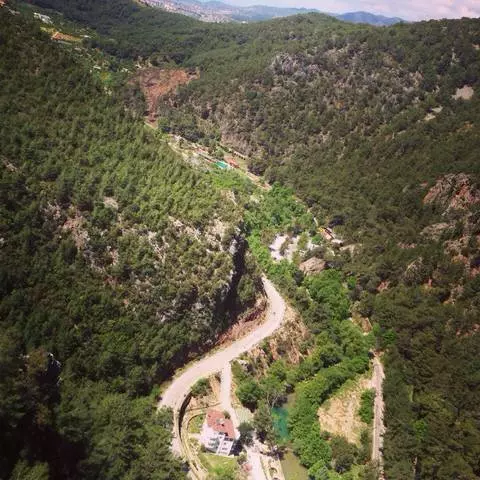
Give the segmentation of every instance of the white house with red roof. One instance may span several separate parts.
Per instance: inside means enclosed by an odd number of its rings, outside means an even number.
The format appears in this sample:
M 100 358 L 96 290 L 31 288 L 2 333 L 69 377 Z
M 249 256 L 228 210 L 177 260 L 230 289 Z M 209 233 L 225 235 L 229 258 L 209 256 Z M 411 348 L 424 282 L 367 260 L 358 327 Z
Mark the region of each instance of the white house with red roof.
M 224 455 L 230 455 L 237 437 L 233 423 L 231 419 L 226 417 L 224 413 L 218 411 L 210 408 L 207 412 L 200 436 L 201 443 L 205 446 L 205 448 L 217 454 Z

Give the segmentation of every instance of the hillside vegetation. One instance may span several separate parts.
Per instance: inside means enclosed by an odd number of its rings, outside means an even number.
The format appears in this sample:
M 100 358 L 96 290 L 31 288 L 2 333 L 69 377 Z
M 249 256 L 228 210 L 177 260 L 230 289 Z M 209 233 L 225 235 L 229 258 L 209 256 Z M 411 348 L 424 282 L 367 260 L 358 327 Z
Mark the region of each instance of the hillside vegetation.
M 352 309 L 373 322 L 379 348 L 387 350 L 385 394 L 386 402 L 385 471 L 387 478 L 469 479 L 480 477 L 478 412 L 479 388 L 476 376 L 479 354 L 479 243 L 480 59 L 479 46 L 480 24 L 478 20 L 441 21 L 397 26 L 380 30 L 369 28 L 328 36 L 292 52 L 291 47 L 302 36 L 304 24 L 315 19 L 310 16 L 289 32 L 289 39 L 268 58 L 254 56 L 255 44 L 213 68 L 207 60 L 202 78 L 181 90 L 175 100 L 179 108 L 166 114 L 170 122 L 180 118 L 174 131 L 195 135 L 209 144 L 213 127 L 223 142 L 252 157 L 250 168 L 268 179 L 292 186 L 322 222 L 332 221 L 353 247 L 337 256 L 337 265 L 356 279 Z M 188 131 L 181 122 L 188 117 Z
M 31 3 L 44 8 L 62 12 L 65 17 L 78 23 L 92 28 L 100 35 L 93 44 L 121 58 L 149 58 L 153 64 L 196 64 L 205 67 L 207 59 L 213 64 L 220 65 L 224 58 L 232 68 L 232 58 L 240 58 L 254 47 L 257 57 L 250 60 L 260 65 L 264 58 L 262 53 L 271 52 L 274 45 L 279 44 L 284 45 L 289 38 L 290 31 L 299 25 L 303 29 L 302 36 L 292 45 L 303 44 L 305 40 L 316 41 L 321 33 L 333 29 L 348 30 L 355 27 L 322 14 L 300 15 L 275 20 L 271 22 L 242 25 L 225 23 L 217 24 L 207 24 L 179 14 L 173 14 L 160 9 L 138 4 L 129 0 L 108 0 L 80 2 L 76 0 L 32 0 Z
M 36 30 L 9 16 L 2 31 L 2 154 L 5 158 L 2 263 L 4 359 L 10 358 L 2 414 L 10 457 L 3 471 L 8 473 L 22 450 L 16 469 L 56 464 L 55 475 L 116 478 L 124 471 L 133 478 L 157 478 L 145 468 L 155 449 L 146 417 L 160 430 L 159 471 L 168 472 L 166 420 L 158 426 L 147 410 L 129 410 L 129 428 L 123 430 L 104 420 L 112 405 L 95 399 L 130 402 L 149 392 L 153 381 L 169 374 L 193 350 L 221 328 L 218 312 L 233 265 L 228 249 L 245 206 L 244 227 L 250 248 L 259 263 L 301 313 L 315 338 L 298 367 L 273 364 L 265 379 L 243 378 L 265 438 L 269 439 L 267 395 L 294 389 L 298 397 L 289 423 L 295 451 L 314 479 L 353 477 L 352 471 L 337 468 L 341 451 L 360 463 L 369 461 L 367 452 L 354 451 L 340 439 L 328 444 L 315 415 L 320 404 L 344 382 L 367 369 L 369 341 L 348 321 L 350 315 L 371 321 L 376 348 L 385 351 L 385 476 L 389 479 L 480 479 L 480 362 L 480 36 L 479 19 L 423 22 L 382 28 L 346 24 L 316 13 L 249 25 L 209 25 L 123 0 L 34 0 L 35 5 L 60 10 L 67 18 L 95 30 L 97 37 L 83 40 L 83 48 L 98 47 L 121 62 L 133 60 L 165 68 L 178 65 L 198 68 L 201 76 L 159 102 L 159 136 L 129 117 L 115 92 L 109 92 Z M 216 150 L 219 141 L 249 156 L 249 168 L 275 184 L 270 193 L 252 201 L 250 186 L 197 173 L 176 162 L 158 138 L 171 131 Z M 349 249 L 316 250 L 333 269 L 306 278 L 295 262 L 273 262 L 268 247 L 275 234 L 316 233 L 311 214 L 344 237 Z M 31 392 L 23 383 L 40 347 L 63 359 L 61 383 Z M 53 435 L 66 452 L 59 463 L 47 442 L 21 442 L 33 426 L 38 435 Z M 108 462 L 116 444 L 137 446 Z M 247 305 L 255 283 L 242 281 Z M 309 209 L 298 206 L 289 190 L 277 184 L 291 187 Z M 226 188 L 235 193 L 236 206 L 219 193 Z M 217 239 L 219 222 L 232 227 Z M 126 431 L 134 441 L 114 443 Z M 87 415 L 84 398 L 96 408 Z
M 2 8 L 0 41 L 1 249 L 1 256 L 0 413 L 1 444 L 0 477 L 25 478 L 181 478 L 180 464 L 169 455 L 170 421 L 167 413 L 155 417 L 152 387 L 167 378 L 178 367 L 210 345 L 231 320 L 230 310 L 236 309 L 235 292 L 243 270 L 243 246 L 239 228 L 241 213 L 206 174 L 192 170 L 172 153 L 154 132 L 129 114 L 116 91 L 107 90 L 65 46 L 55 44 L 35 24 Z M 241 295 L 244 307 L 255 299 L 255 291 Z

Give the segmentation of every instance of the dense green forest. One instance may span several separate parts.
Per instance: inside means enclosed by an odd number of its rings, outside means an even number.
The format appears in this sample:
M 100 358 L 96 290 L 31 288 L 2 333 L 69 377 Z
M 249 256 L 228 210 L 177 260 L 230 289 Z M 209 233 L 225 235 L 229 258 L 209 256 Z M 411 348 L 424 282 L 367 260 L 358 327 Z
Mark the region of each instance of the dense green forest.
M 238 25 L 228 23 L 212 24 L 197 21 L 189 17 L 177 14 L 168 13 L 159 9 L 138 4 L 129 0 L 103 0 L 99 2 L 92 0 L 81 2 L 74 0 L 34 0 L 30 2 L 44 8 L 62 12 L 69 19 L 94 29 L 100 36 L 90 45 L 99 47 L 121 58 L 130 58 L 147 57 L 155 64 L 184 64 L 201 62 L 205 67 L 207 59 L 216 64 L 222 61 L 223 56 L 228 62 L 232 56 L 244 51 L 243 45 L 247 43 L 249 47 L 254 43 L 257 55 L 264 51 L 263 41 L 266 41 L 266 52 L 271 51 L 272 42 L 282 42 L 285 38 L 285 31 L 298 23 L 305 26 L 305 33 L 312 40 L 318 32 L 330 28 L 338 28 L 343 23 L 325 15 L 314 15 L 318 20 L 312 21 L 307 17 L 283 18 L 268 24 L 247 24 L 238 29 Z
M 239 228 L 241 213 L 210 177 L 187 166 L 173 154 L 155 132 L 136 119 L 123 107 L 121 92 L 110 91 L 87 70 L 70 47 L 56 44 L 37 25 L 2 8 L 0 12 L 0 40 L 1 250 L 1 322 L 0 478 L 31 478 L 145 478 L 170 479 L 182 477 L 180 465 L 169 453 L 170 421 L 168 414 L 154 415 L 155 393 L 152 388 L 170 375 L 175 369 L 210 345 L 231 320 L 230 310 L 238 309 L 234 291 L 239 283 L 241 306 L 247 308 L 257 293 L 247 289 L 253 280 L 242 278 L 243 246 Z
M 385 351 L 385 476 L 390 479 L 480 479 L 480 334 L 480 242 L 480 20 L 472 19 L 422 22 L 380 29 L 343 23 L 321 15 L 303 15 L 253 25 L 209 25 L 126 1 L 35 0 L 31 3 L 62 12 L 69 19 L 95 30 L 96 36 L 82 40 L 83 49 L 98 49 L 122 62 L 140 59 L 157 66 L 199 67 L 201 75 L 159 106 L 162 127 L 212 147 L 217 139 L 251 157 L 249 168 L 274 184 L 270 194 L 252 203 L 248 183 L 193 171 L 174 159 L 157 134 L 146 130 L 121 104 L 126 95 L 99 82 L 63 46 L 53 46 L 34 25 L 0 11 L 2 203 L 2 305 L 2 403 L 0 409 L 3 457 L 0 475 L 40 478 L 49 472 L 55 478 L 176 478 L 180 471 L 166 449 L 168 417 L 152 417 L 151 387 L 204 345 L 229 322 L 222 301 L 234 261 L 227 251 L 241 227 L 258 262 L 297 308 L 316 339 L 310 357 L 297 367 L 274 364 L 264 380 L 244 378 L 244 400 L 265 414 L 264 398 L 290 387 L 299 395 L 290 427 L 297 454 L 315 479 L 350 473 L 337 470 L 339 450 L 362 464 L 366 452 L 352 451 L 339 440 L 326 442 L 314 414 L 320 403 L 346 379 L 364 370 L 369 344 L 362 344 L 346 318 L 352 313 L 371 319 L 377 349 Z M 314 232 L 312 213 L 324 225 L 332 220 L 350 248 L 335 251 L 334 269 L 306 279 L 293 262 L 272 262 L 268 246 L 276 232 Z M 240 281 L 242 305 L 251 303 L 254 278 Z M 302 208 L 280 184 L 291 187 L 310 209 Z M 235 191 L 237 202 L 226 202 L 221 190 Z M 124 444 L 133 446 L 119 456 L 111 453 Z
M 204 124 L 212 123 L 220 132 L 222 141 L 253 157 L 249 168 L 270 180 L 292 186 L 322 223 L 337 219 L 337 230 L 353 247 L 338 254 L 337 265 L 355 277 L 352 309 L 373 322 L 379 348 L 386 351 L 386 402 L 385 473 L 388 478 L 468 479 L 480 477 L 479 450 L 480 445 L 478 363 L 480 344 L 478 333 L 479 317 L 479 207 L 480 95 L 479 20 L 424 22 L 378 30 L 370 28 L 324 39 L 300 52 L 291 53 L 289 42 L 265 63 L 249 68 L 257 57 L 246 55 L 231 60 L 231 66 L 225 61 L 214 74 L 206 67 L 202 79 L 183 88 L 176 100 L 187 118 L 197 117 L 197 136 L 201 141 Z M 175 111 L 166 115 L 172 121 L 183 116 Z M 301 37 L 302 28 L 300 24 L 290 37 Z M 461 91 L 473 93 L 461 98 Z

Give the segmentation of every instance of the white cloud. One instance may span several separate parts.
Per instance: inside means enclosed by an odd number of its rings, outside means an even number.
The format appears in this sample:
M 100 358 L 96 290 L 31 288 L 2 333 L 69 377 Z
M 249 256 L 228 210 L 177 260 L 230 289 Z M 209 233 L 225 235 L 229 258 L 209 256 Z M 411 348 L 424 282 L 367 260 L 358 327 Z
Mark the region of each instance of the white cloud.
M 480 17 L 480 0 L 398 0 L 384 2 L 377 2 L 388 5 L 388 11 L 393 14 L 398 11 L 398 16 L 402 16 L 408 19 L 415 20 L 437 18 L 460 18 L 464 16 L 473 17 Z M 369 3 L 364 0 L 360 0 L 361 3 Z

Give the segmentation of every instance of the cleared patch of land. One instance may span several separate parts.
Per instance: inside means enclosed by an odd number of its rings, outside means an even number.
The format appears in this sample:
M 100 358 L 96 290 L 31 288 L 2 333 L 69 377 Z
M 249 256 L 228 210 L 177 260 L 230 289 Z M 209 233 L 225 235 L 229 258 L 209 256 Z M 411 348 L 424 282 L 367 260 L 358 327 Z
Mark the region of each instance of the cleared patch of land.
M 51 39 L 56 41 L 75 42 L 81 42 L 81 38 L 77 37 L 67 34 L 57 31 L 56 31 L 52 34 Z
M 454 99 L 459 100 L 457 99 L 469 100 L 471 99 L 474 93 L 474 89 L 470 86 L 469 85 L 465 85 L 461 88 L 457 88 L 456 92 L 453 96 Z
M 185 84 L 198 77 L 198 73 L 194 70 L 180 69 L 162 69 L 154 67 L 151 67 L 139 70 L 132 81 L 138 83 L 145 97 L 147 105 L 148 122 L 154 123 L 157 117 L 157 112 L 158 102 L 161 97 L 174 91 L 179 86 Z
M 336 435 L 342 435 L 350 442 L 359 444 L 361 431 L 367 426 L 362 422 L 358 414 L 362 392 L 371 387 L 371 373 L 369 372 L 355 380 L 347 382 L 341 390 L 334 396 L 323 404 L 318 411 L 318 416 L 321 427 L 321 429 Z

